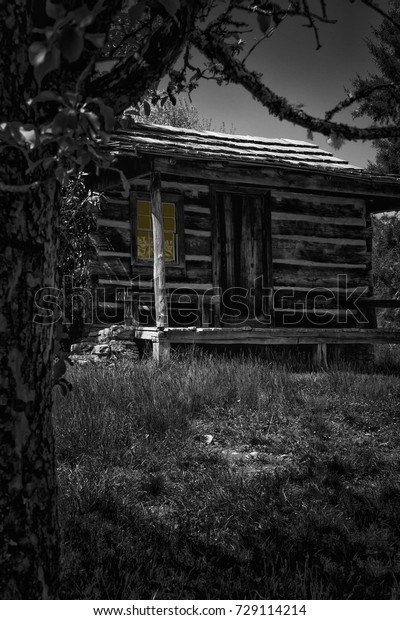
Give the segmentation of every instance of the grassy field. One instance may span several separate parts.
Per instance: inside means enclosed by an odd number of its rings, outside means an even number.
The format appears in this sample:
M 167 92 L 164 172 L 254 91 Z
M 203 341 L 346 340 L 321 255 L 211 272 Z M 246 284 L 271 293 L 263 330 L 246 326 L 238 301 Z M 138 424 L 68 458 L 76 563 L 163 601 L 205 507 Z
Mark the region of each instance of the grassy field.
M 121 363 L 108 368 L 74 367 L 69 375 L 75 389 L 68 397 L 56 396 L 55 415 L 60 491 L 60 517 L 63 534 L 62 599 L 381 599 L 400 598 L 400 375 L 385 359 L 367 374 L 338 368 L 324 372 L 310 372 L 300 363 L 290 366 L 251 359 L 187 355 L 159 368 L 149 360 L 130 365 Z

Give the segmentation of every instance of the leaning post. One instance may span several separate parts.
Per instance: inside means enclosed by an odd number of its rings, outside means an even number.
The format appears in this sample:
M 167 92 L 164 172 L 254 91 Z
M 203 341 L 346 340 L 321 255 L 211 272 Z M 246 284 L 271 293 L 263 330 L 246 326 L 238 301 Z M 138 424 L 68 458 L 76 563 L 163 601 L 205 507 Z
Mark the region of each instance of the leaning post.
M 156 326 L 158 330 L 162 330 L 168 326 L 168 309 L 166 289 L 165 261 L 164 244 L 164 229 L 162 208 L 161 187 L 161 177 L 159 172 L 152 172 L 150 182 L 150 190 L 153 228 L 153 254 L 154 268 L 153 272 L 154 280 L 155 309 L 156 317 Z M 170 346 L 168 342 L 157 339 L 153 344 L 153 357 L 159 362 L 169 359 L 169 354 Z

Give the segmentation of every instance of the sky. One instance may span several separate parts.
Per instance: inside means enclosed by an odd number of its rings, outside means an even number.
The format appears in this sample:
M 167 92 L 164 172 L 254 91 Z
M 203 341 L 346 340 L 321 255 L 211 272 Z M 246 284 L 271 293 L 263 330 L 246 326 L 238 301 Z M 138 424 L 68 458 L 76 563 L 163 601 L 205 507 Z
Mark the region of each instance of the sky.
M 326 110 L 331 108 L 345 96 L 345 87 L 351 88 L 353 78 L 358 74 L 364 76 L 374 71 L 374 63 L 365 41 L 372 36 L 372 26 L 378 26 L 382 19 L 376 12 L 363 5 L 360 0 L 327 0 L 329 18 L 337 19 L 337 24 L 319 24 L 322 48 L 316 51 L 315 39 L 311 30 L 301 25 L 305 20 L 287 18 L 268 40 L 262 43 L 248 59 L 249 68 L 262 73 L 264 82 L 278 94 L 286 97 L 290 102 L 303 104 L 306 112 L 322 116 Z M 249 135 L 276 138 L 308 140 L 305 129 L 273 117 L 241 87 L 234 85 L 219 86 L 212 81 L 203 81 L 192 94 L 192 100 L 202 116 L 213 119 L 213 129 L 218 130 L 224 122 L 228 129 L 232 124 L 238 135 Z M 347 142 L 338 152 L 328 145 L 324 136 L 314 135 L 314 142 L 322 148 L 355 165 L 363 167 L 375 159 L 375 151 L 370 142 Z M 353 121 L 348 113 L 341 113 L 334 120 L 351 122 L 360 126 L 368 126 L 368 119 Z M 378 0 L 383 9 L 388 9 L 388 0 Z M 319 0 L 311 0 L 310 4 L 319 5 Z M 260 33 L 256 31 L 248 36 L 254 40 L 254 35 Z

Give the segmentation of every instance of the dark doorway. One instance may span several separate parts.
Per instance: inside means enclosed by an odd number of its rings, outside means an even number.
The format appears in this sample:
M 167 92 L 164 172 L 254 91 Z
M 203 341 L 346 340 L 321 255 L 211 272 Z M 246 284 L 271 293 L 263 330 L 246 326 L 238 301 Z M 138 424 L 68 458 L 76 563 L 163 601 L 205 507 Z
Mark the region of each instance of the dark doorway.
M 240 327 L 245 325 L 263 327 L 272 325 L 271 295 L 272 291 L 271 223 L 268 194 L 254 192 L 250 190 L 238 192 L 215 190 L 214 281 L 214 286 L 220 287 L 222 292 L 221 315 L 221 324 Z

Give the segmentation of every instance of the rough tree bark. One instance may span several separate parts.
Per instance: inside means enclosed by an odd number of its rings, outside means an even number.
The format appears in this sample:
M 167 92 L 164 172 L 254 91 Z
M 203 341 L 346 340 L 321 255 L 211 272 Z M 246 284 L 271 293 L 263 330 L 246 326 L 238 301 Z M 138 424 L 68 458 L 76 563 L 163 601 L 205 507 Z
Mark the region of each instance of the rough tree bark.
M 56 217 L 54 208 L 56 187 L 55 181 L 49 181 L 32 193 L 3 195 L 0 216 L 1 245 L 0 272 L 0 336 L 1 340 L 0 377 L 0 398 L 1 416 L 0 437 L 0 473 L 2 484 L 0 499 L 0 590 L 2 598 L 17 599 L 53 598 L 57 590 L 58 568 L 58 536 L 54 445 L 51 416 L 51 372 L 52 326 L 31 321 L 35 311 L 35 295 L 41 288 L 54 286 Z
M 19 147 L 2 142 L 0 150 L 0 415 L 0 597 L 7 599 L 35 599 L 56 597 L 58 573 L 58 536 L 54 445 L 51 417 L 51 362 L 53 326 L 32 321 L 35 314 L 35 296 L 40 289 L 54 286 L 56 258 L 57 202 L 57 186 L 54 178 L 40 178 L 29 191 L 30 179 L 25 175 L 26 161 Z M 2 49 L 8 51 L 0 57 L 0 122 L 30 122 L 27 98 L 36 88 L 28 56 L 29 34 L 32 26 L 30 22 L 30 2 L 24 0 L 0 4 L 0 30 Z

